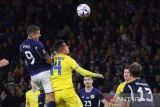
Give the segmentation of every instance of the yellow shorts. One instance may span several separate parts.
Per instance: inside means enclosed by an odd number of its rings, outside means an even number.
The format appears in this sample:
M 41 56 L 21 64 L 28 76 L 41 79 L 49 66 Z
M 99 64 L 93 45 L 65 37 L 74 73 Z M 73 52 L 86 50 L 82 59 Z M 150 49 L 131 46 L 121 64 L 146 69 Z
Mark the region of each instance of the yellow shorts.
M 70 89 L 59 90 L 61 91 L 56 91 L 54 92 L 55 96 L 56 107 L 83 107 L 83 105 L 80 99 L 73 88 L 68 88 Z

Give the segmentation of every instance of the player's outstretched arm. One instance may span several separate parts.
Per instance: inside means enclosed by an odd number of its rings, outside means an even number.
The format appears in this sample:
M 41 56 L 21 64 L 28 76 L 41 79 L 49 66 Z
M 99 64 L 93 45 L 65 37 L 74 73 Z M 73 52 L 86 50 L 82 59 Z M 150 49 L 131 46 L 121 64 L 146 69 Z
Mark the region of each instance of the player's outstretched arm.
M 68 60 L 71 67 L 77 72 L 81 75 L 87 77 L 92 77 L 103 78 L 105 77 L 101 74 L 97 74 L 84 69 L 77 64 L 77 63 L 73 58 L 69 57 L 68 56 Z
M 92 77 L 103 78 L 105 77 L 101 74 L 94 73 L 84 69 L 82 67 L 78 66 L 75 68 L 75 71 L 79 73 L 81 75 L 87 77 Z

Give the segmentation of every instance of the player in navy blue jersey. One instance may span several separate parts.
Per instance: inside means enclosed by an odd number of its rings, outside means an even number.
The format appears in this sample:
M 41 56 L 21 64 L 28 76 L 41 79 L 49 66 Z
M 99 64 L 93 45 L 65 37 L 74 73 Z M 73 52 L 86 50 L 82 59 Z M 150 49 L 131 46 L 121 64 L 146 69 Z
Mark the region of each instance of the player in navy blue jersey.
M 123 93 L 122 95 L 124 100 L 122 104 L 121 103 L 121 107 L 129 107 L 127 106 L 134 107 L 154 107 L 153 101 L 153 97 L 152 92 L 148 84 L 144 82 L 143 83 L 140 79 L 140 76 L 142 69 L 141 65 L 136 62 L 132 63 L 129 67 L 129 69 L 131 76 L 131 82 L 127 83 L 125 87 L 124 88 Z
M 107 107 L 107 103 L 108 103 L 105 98 L 104 98 L 102 94 L 98 89 L 94 88 L 92 84 L 93 84 L 93 80 L 92 77 L 84 77 L 84 82 L 85 88 L 81 89 L 79 92 L 79 96 L 82 102 L 84 107 L 100 107 L 100 105 L 101 101 L 104 105 L 104 107 Z
M 31 76 L 31 80 L 37 87 L 40 90 L 44 90 L 48 98 L 49 103 L 48 103 L 47 107 L 55 107 L 54 99 L 53 97 L 53 93 L 50 80 L 50 65 L 53 61 L 51 57 L 49 56 L 45 50 L 43 45 L 42 42 L 39 41 L 40 35 L 41 37 L 40 29 L 39 27 L 35 25 L 32 25 L 27 28 L 27 31 L 28 37 L 20 46 L 20 58 L 25 60 L 27 61 L 28 71 L 29 72 Z M 44 101 L 45 101 L 45 97 L 43 92 L 42 94 L 41 93 L 39 97 Z M 39 107 L 43 107 L 43 105 L 39 105 Z M 42 92 L 44 91 L 40 91 Z

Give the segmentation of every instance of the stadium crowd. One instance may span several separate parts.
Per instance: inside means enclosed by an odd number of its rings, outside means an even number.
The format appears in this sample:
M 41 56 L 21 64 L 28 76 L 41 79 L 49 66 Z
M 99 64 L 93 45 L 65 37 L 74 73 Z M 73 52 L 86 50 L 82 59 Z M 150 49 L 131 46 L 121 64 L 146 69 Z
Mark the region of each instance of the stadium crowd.
M 82 0 L 14 0 L 11 1 L 7 0 L 1 0 L 0 3 L 0 59 L 5 58 L 11 61 L 9 65 L 0 69 L 0 105 L 3 106 L 10 107 L 9 103 L 16 106 L 13 107 L 23 107 L 25 100 L 25 92 L 29 89 L 28 76 L 25 65 L 20 65 L 19 56 L 19 46 L 27 37 L 26 30 L 27 26 L 34 24 L 40 26 L 42 33 L 41 39 L 45 45 L 46 50 L 52 55 L 54 52 L 53 45 L 57 39 L 61 39 L 65 40 L 69 46 L 71 51 L 71 56 L 83 67 L 92 71 L 101 73 L 105 76 L 104 80 L 95 80 L 94 86 L 99 89 L 104 93 L 108 93 L 113 96 L 119 83 L 123 81 L 123 70 L 125 65 L 131 62 L 136 61 L 143 65 L 143 70 L 142 79 L 148 83 L 152 89 L 153 93 L 160 93 L 160 13 L 159 0 L 108 0 L 86 0 L 85 2 Z M 87 18 L 83 19 L 78 17 L 76 13 L 76 7 L 81 3 L 87 3 L 91 8 L 91 15 Z M 73 76 L 76 89 L 78 90 L 83 87 L 83 78 L 77 74 Z

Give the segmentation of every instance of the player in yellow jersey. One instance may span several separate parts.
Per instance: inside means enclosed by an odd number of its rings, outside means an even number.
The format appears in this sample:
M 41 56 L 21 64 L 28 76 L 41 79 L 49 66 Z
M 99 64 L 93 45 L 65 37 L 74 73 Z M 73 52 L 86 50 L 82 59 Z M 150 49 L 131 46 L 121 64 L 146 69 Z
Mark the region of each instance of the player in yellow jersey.
M 127 65 L 124 70 L 123 76 L 125 80 L 124 82 L 120 83 L 113 98 L 111 99 L 111 103 L 115 104 L 115 106 L 117 102 L 118 103 L 117 99 L 120 94 L 122 93 L 125 86 L 131 79 L 130 73 Z
M 52 70 L 51 71 L 51 81 L 55 95 L 55 97 L 56 107 L 83 107 L 82 103 L 80 99 L 76 93 L 73 85 L 72 78 L 72 71 L 74 70 L 80 74 L 80 75 L 89 77 L 93 77 L 104 78 L 103 75 L 99 74 L 93 73 L 80 67 L 73 58 L 72 58 L 68 55 L 69 53 L 69 47 L 65 44 L 63 40 L 59 40 L 55 45 L 55 49 L 57 53 L 54 57 L 54 65 Z
M 43 107 L 45 102 L 46 101 L 41 101 L 40 96 L 41 95 L 39 90 L 37 90 L 36 85 L 32 82 L 30 82 L 31 86 L 31 90 L 27 91 L 26 94 L 26 106 L 24 107 Z

